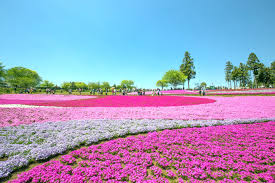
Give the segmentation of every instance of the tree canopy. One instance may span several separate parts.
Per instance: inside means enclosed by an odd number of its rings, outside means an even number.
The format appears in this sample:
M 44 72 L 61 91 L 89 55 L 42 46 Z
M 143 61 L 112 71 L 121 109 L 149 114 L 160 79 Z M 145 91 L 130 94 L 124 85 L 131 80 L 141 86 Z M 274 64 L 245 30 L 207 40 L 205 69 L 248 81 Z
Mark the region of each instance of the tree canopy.
M 184 85 L 185 79 L 186 81 L 187 76 L 186 76 L 181 72 L 177 70 L 170 70 L 166 72 L 162 79 L 163 80 L 167 81 L 167 83 L 168 83 L 175 88 L 179 85 Z
M 164 86 L 165 87 L 168 87 L 168 84 L 166 80 L 158 80 L 156 84 L 157 87 L 161 87 L 163 91 Z
M 40 76 L 35 71 L 22 67 L 13 67 L 15 68 L 8 69 L 5 76 L 6 81 L 10 86 L 14 87 L 25 88 L 36 87 L 41 81 L 42 80 Z
M 100 82 L 89 82 L 88 85 L 89 89 L 93 89 L 96 90 L 100 88 L 101 87 Z
M 40 85 L 40 87 L 47 88 L 53 88 L 55 85 L 51 82 L 47 80 L 44 80 Z
M 191 79 L 195 78 L 196 73 L 194 64 L 193 59 L 194 58 L 191 58 L 190 54 L 187 50 L 185 53 L 184 59 L 183 57 L 183 62 L 180 67 L 180 71 L 186 76 L 187 76 L 188 84 L 188 89 L 189 87 L 189 83 Z
M 258 58 L 255 53 L 251 52 L 253 53 L 250 53 L 247 61 L 248 70 L 252 71 L 254 78 L 254 82 L 257 87 L 257 79 L 256 75 L 258 74 L 258 71 L 260 67 L 260 62 Z
M 69 90 L 71 87 L 71 83 L 69 82 L 64 82 L 61 84 L 61 88 L 66 89 L 64 90 Z
M 105 82 L 107 81 L 103 82 L 102 83 L 101 88 L 105 89 L 109 89 L 110 87 L 110 86 L 109 82 Z
M 200 85 L 201 88 L 206 88 L 207 85 L 206 82 L 202 82 Z
M 233 64 L 229 61 L 226 62 L 225 73 L 225 79 L 228 83 L 228 85 L 229 83 L 231 88 L 231 82 L 230 82 L 232 78 L 232 76 Z
M 130 80 L 122 80 L 121 83 L 121 87 L 124 88 L 128 88 L 132 89 L 134 86 L 134 81 Z

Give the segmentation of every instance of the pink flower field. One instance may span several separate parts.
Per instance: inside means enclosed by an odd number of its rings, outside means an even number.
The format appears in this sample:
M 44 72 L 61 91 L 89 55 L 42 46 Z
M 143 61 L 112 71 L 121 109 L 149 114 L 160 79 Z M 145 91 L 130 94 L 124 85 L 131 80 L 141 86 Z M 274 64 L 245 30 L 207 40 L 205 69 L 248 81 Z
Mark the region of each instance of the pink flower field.
M 274 162 L 275 157 L 274 152 L 274 140 L 275 122 L 270 122 L 266 123 L 248 124 L 195 128 L 187 128 L 176 130 L 165 130 L 161 132 L 152 132 L 146 135 L 141 135 L 118 139 L 73 151 L 67 155 L 62 156 L 59 160 L 47 162 L 19 175 L 17 180 L 10 181 L 13 183 L 34 182 L 106 182 L 110 183 L 121 182 L 146 182 L 150 183 L 187 182 L 274 182 L 275 173 Z
M 174 183 L 183 182 L 270 182 L 274 181 L 274 164 L 275 96 L 239 96 L 235 97 L 207 96 L 201 97 L 195 96 L 90 96 L 35 95 L 1 95 L 0 100 L 0 180 L 11 175 L 16 170 L 40 160 L 48 161 L 20 174 L 14 182 L 106 182 L 151 182 L 170 182 Z M 110 140 L 98 145 L 91 145 L 92 143 L 125 135 L 131 135 L 143 132 L 148 134 L 133 136 L 122 139 Z M 72 151 L 56 160 L 46 160 L 49 158 L 69 151 L 84 144 L 90 147 Z M 260 121 L 271 121 L 262 123 L 255 123 Z M 155 132 L 164 129 L 175 129 Z M 240 124 L 242 123 L 253 123 L 255 124 Z
M 0 108 L 0 126 L 14 126 L 22 124 L 28 124 L 40 122 L 76 120 L 89 119 L 176 119 L 187 120 L 194 119 L 198 120 L 203 119 L 221 119 L 219 120 L 228 119 L 250 119 L 275 118 L 275 97 L 269 96 L 239 96 L 237 97 L 207 97 L 202 99 L 208 99 L 215 100 L 216 102 L 198 105 L 178 106 L 156 107 L 79 107 L 75 108 L 71 107 L 67 108 Z M 201 99 L 198 97 L 189 97 L 192 99 Z

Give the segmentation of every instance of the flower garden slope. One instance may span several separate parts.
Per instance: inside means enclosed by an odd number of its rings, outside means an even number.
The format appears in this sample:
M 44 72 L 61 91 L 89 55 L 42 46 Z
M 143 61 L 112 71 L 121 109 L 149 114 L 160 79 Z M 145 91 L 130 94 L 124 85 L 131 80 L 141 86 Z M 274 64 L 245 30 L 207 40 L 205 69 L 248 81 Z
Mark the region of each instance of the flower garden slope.
M 198 120 L 205 119 L 216 119 L 220 120 L 229 119 L 258 119 L 275 118 L 275 97 L 269 96 L 249 96 L 245 97 L 207 97 L 207 98 L 216 100 L 216 102 L 206 104 L 183 106 L 161 107 L 89 107 L 67 108 L 0 108 L 0 127 L 7 126 L 14 126 L 22 124 L 26 124 L 46 122 L 92 119 L 173 119 L 190 120 L 194 119 Z
M 167 182 L 171 181 L 180 182 L 188 181 L 193 182 L 214 182 L 218 181 L 223 182 L 250 181 L 274 182 L 274 140 L 275 122 L 268 122 L 269 123 L 235 125 L 197 128 L 189 128 L 177 130 L 166 130 L 162 132 L 154 132 L 144 136 L 129 137 L 125 139 L 117 139 L 99 145 L 95 145 L 71 152 L 69 155 L 62 156 L 59 161 L 51 161 L 30 170 L 19 175 L 17 180 L 10 181 L 14 183 L 29 182 L 51 182 L 55 181 L 66 182 L 129 182 Z

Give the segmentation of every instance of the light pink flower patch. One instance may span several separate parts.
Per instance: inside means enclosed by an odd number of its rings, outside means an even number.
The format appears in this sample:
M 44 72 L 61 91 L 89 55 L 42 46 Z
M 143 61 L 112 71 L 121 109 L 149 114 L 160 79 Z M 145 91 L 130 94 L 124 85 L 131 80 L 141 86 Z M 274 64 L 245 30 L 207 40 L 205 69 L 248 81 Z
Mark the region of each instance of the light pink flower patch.
M 89 107 L 67 108 L 0 108 L 0 126 L 7 126 L 24 124 L 28 124 L 36 122 L 62 121 L 92 119 L 179 119 L 183 120 L 198 119 L 251 119 L 275 118 L 275 97 L 269 96 L 249 96 L 245 97 L 206 97 L 215 100 L 217 102 L 205 104 L 184 106 L 164 107 Z
M 274 140 L 275 122 L 235 125 L 195 128 L 187 128 L 176 130 L 165 130 L 161 132 L 152 132 L 146 135 L 141 135 L 108 141 L 102 144 L 92 146 L 73 151 L 68 155 L 62 156 L 60 160 L 45 163 L 19 175 L 17 180 L 11 181 L 12 183 L 35 182 L 133 182 L 144 182 L 169 183 L 169 179 L 179 182 L 274 182 Z

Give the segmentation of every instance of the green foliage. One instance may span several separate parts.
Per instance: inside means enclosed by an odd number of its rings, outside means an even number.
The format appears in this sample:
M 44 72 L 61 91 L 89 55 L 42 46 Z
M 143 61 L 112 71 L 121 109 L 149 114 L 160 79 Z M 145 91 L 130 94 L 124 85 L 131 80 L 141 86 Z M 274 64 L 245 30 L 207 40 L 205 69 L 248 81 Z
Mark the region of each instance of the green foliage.
M 250 53 L 247 61 L 248 70 L 252 71 L 254 76 L 254 84 L 255 82 L 257 86 L 256 74 L 257 75 L 258 75 L 258 71 L 260 67 L 260 62 L 258 58 L 255 53 L 251 52 L 253 53 Z
M 5 71 L 4 67 L 0 61 L 0 87 L 2 87 L 6 85 L 6 83 L 4 81 Z M 0 91 L 1 94 L 3 92 L 1 91 Z
M 226 62 L 225 73 L 225 79 L 229 84 L 232 79 L 232 76 L 233 64 L 229 61 Z
M 4 78 L 5 72 L 4 65 L 2 65 L 1 61 L 0 64 L 0 81 Z
M 202 82 L 200 85 L 201 88 L 206 88 L 207 85 L 206 82 Z
M 100 88 L 101 87 L 100 82 L 89 82 L 88 85 L 89 89 L 95 89 L 96 90 Z
M 247 86 L 250 80 L 249 74 L 248 72 L 248 68 L 245 64 L 241 63 L 240 64 L 238 70 L 238 76 L 240 81 L 240 85 L 243 87 Z
M 130 80 L 124 80 L 122 81 L 121 82 L 121 87 L 124 88 L 128 88 L 132 89 L 134 87 L 133 84 L 134 86 L 134 81 Z
M 275 83 L 275 62 L 274 60 L 271 64 L 270 68 L 271 76 L 271 81 L 274 87 Z
M 175 70 L 170 70 L 166 72 L 162 79 L 163 80 L 164 80 L 175 88 L 179 85 L 183 84 L 181 85 L 183 85 L 187 77 L 188 76 L 185 76 L 182 72 Z
M 40 84 L 40 87 L 47 88 L 53 88 L 55 85 L 51 82 L 47 80 L 44 80 L 43 83 Z
M 61 88 L 62 88 L 68 91 L 71 87 L 71 83 L 69 82 L 64 82 L 61 84 Z
M 164 86 L 165 87 L 168 87 L 168 82 L 165 80 L 158 80 L 156 84 L 157 87 L 161 87 L 163 91 Z
M 75 89 L 80 89 L 78 88 L 85 90 L 88 88 L 88 85 L 83 82 L 71 82 L 74 83 L 75 87 Z
M 110 85 L 109 82 L 103 82 L 101 86 L 102 89 L 110 89 Z
M 41 81 L 42 80 L 40 76 L 35 71 L 22 67 L 15 67 L 8 70 L 7 71 L 5 77 L 6 81 L 10 86 L 14 87 L 25 88 L 34 87 L 38 85 Z
M 266 87 L 268 87 L 274 83 L 274 80 L 272 80 L 272 72 L 271 68 L 270 68 L 263 66 L 261 67 L 260 68 L 258 72 L 258 75 L 256 77 L 257 81 L 262 84 Z
M 188 84 L 188 89 L 189 87 L 189 83 L 191 79 L 195 78 L 196 72 L 195 73 L 195 68 L 193 60 L 193 58 L 191 58 L 190 54 L 187 50 L 185 53 L 185 58 L 184 56 L 183 62 L 180 67 L 180 71 L 186 76 L 187 76 Z

